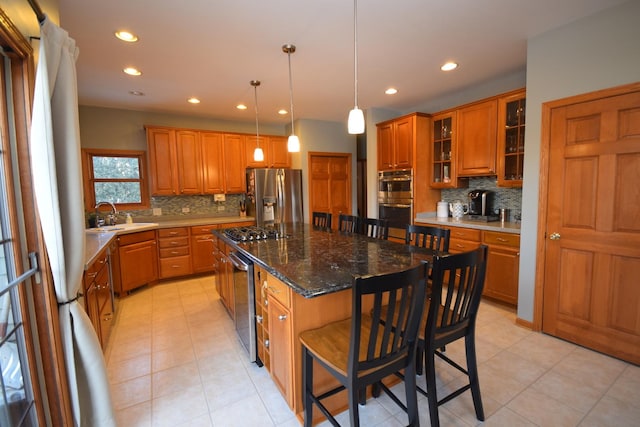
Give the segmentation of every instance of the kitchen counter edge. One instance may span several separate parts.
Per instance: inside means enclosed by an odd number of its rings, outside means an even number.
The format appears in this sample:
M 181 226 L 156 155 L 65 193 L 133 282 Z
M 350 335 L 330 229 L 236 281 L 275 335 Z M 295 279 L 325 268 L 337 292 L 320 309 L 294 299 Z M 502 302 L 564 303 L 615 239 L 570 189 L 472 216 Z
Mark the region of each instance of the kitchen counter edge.
M 503 223 L 499 221 L 491 222 L 484 222 L 460 219 L 462 220 L 454 219 L 450 217 L 446 218 L 439 218 L 435 216 L 423 216 L 419 214 L 413 221 L 417 224 L 424 224 L 440 226 L 445 225 L 455 227 L 462 227 L 487 231 L 492 231 L 516 234 L 520 234 L 520 222 L 505 222 Z

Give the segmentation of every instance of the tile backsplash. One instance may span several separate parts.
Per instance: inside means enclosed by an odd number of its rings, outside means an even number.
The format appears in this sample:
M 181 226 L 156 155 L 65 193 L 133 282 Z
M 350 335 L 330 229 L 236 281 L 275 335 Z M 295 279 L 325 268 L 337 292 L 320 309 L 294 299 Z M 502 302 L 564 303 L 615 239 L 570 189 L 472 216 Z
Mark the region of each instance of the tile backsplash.
M 442 200 L 449 202 L 460 200 L 467 204 L 469 191 L 477 189 L 482 190 L 489 190 L 494 192 L 494 209 L 505 208 L 511 210 L 511 219 L 520 218 L 522 206 L 522 188 L 507 188 L 497 187 L 495 177 L 480 177 L 478 178 L 470 178 L 468 188 L 452 189 L 443 189 L 441 193 L 442 195 Z

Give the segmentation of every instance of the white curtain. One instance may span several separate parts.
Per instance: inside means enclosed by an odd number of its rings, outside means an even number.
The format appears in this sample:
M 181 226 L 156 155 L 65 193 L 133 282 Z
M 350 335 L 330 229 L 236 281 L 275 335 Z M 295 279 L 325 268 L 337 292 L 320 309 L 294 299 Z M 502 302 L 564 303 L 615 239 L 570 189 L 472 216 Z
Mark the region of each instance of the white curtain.
M 116 426 L 104 359 L 99 342 L 88 317 L 76 298 L 81 290 L 85 249 L 84 217 L 78 112 L 76 71 L 75 66 L 78 50 L 73 39 L 69 38 L 67 32 L 55 25 L 47 17 L 41 25 L 40 44 L 31 129 L 31 159 L 36 200 L 40 216 L 59 306 L 60 327 L 74 415 L 75 426 Z

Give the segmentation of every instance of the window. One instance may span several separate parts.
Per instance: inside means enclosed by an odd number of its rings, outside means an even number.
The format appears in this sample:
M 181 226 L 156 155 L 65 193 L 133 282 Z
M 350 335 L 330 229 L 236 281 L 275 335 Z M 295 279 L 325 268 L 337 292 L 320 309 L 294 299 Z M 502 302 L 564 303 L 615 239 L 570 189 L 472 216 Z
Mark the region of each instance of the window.
M 83 149 L 83 168 L 84 174 L 85 208 L 91 212 L 98 202 L 104 201 L 113 203 L 120 209 L 137 209 L 149 207 L 148 187 L 146 177 L 145 151 L 137 151 L 90 149 Z

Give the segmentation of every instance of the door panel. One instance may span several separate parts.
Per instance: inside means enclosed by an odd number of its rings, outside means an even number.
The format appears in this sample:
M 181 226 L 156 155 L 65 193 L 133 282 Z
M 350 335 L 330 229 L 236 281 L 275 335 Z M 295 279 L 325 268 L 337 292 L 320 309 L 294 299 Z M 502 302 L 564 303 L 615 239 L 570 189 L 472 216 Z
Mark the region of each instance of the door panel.
M 636 88 L 628 93 L 607 95 L 605 91 L 590 99 L 584 96 L 551 109 L 549 127 L 549 171 L 548 176 L 542 330 L 548 333 L 635 363 L 640 363 L 640 290 L 637 283 L 640 272 L 640 191 L 640 90 Z
M 337 229 L 338 223 L 338 218 L 340 213 L 351 214 L 351 155 L 338 153 L 311 153 L 309 156 L 309 163 L 310 177 L 309 182 L 310 214 L 315 211 L 326 212 L 332 213 L 332 228 Z

